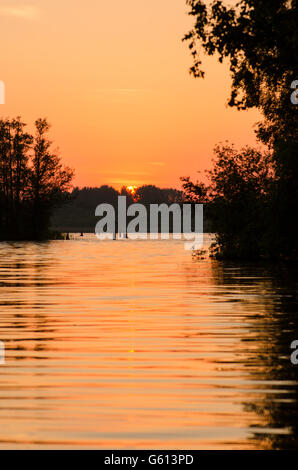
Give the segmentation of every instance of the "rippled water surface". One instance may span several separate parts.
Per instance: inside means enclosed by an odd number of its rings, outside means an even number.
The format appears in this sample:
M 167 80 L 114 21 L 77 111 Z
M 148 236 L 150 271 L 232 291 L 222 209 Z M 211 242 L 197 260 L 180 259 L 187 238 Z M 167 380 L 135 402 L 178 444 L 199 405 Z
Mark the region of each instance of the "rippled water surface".
M 290 343 L 298 338 L 297 301 L 297 277 L 295 269 L 251 264 L 243 265 L 194 258 L 181 241 L 98 241 L 91 235 L 82 238 L 75 236 L 71 241 L 53 241 L 46 243 L 0 243 L 0 339 L 5 345 L 5 364 L 0 365 L 0 448 L 84 448 L 269 449 L 298 447 L 298 381 L 298 367 L 290 363 Z

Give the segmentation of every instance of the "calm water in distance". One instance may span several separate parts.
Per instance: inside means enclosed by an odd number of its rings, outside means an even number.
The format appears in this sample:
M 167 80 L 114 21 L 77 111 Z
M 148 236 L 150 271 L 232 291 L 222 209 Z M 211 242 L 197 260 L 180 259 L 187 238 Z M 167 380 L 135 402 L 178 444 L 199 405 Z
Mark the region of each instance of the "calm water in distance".
M 65 448 L 146 449 L 281 449 L 298 447 L 298 367 L 290 363 L 290 343 L 298 337 L 297 296 L 297 271 L 286 267 L 213 261 L 209 259 L 194 259 L 182 241 L 99 241 L 92 235 L 72 235 L 73 240 L 42 243 L 0 243 L 0 339 L 5 345 L 6 363 L 0 367 L 0 448 Z

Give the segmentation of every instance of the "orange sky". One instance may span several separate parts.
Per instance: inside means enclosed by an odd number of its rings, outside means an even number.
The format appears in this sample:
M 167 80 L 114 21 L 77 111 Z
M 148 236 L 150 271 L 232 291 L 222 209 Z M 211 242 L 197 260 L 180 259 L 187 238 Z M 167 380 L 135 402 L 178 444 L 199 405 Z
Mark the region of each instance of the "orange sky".
M 77 170 L 75 184 L 80 186 L 110 184 L 117 187 L 152 183 L 164 187 L 169 186 L 180 187 L 179 176 L 186 175 L 196 176 L 196 171 L 209 167 L 215 143 L 228 139 L 239 145 L 255 142 L 252 126 L 259 118 L 257 111 L 239 112 L 226 108 L 230 84 L 227 66 L 218 64 L 215 58 L 205 60 L 206 80 L 195 80 L 188 73 L 191 59 L 187 46 L 180 40 L 191 25 L 191 20 L 186 14 L 185 0 L 0 0 L 0 20 L 1 58 L 0 78 L 6 85 L 6 105 L 0 105 L 0 116 L 12 116 L 21 115 L 26 122 L 31 123 L 38 117 L 47 117 L 53 126 L 51 136 L 59 148 L 64 162 Z

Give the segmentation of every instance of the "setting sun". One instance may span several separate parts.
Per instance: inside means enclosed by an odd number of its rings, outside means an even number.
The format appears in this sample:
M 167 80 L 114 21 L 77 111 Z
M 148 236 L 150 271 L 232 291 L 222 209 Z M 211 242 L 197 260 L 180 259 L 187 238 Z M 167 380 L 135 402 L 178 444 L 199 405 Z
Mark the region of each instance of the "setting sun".
M 131 185 L 126 187 L 127 191 L 134 195 L 135 194 L 138 187 L 139 186 L 135 186 Z

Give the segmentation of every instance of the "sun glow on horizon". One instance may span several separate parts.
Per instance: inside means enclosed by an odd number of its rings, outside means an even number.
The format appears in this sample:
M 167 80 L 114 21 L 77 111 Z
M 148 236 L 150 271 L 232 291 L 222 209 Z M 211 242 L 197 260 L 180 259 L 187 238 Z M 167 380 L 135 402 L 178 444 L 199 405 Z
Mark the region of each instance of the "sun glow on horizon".
M 132 194 L 133 195 L 135 194 L 138 187 L 139 186 L 131 185 L 130 186 L 126 186 L 126 190 Z
M 79 187 L 109 184 L 121 192 L 122 187 L 149 185 L 181 189 L 180 177 L 186 175 L 195 181 L 198 171 L 210 169 L 214 146 L 219 142 L 230 141 L 239 147 L 255 144 L 254 123 L 261 119 L 258 111 L 252 110 L 242 113 L 226 106 L 230 91 L 230 75 L 228 64 L 219 64 L 216 57 L 205 57 L 203 67 L 207 78 L 195 80 L 188 71 L 192 64 L 191 54 L 186 43 L 182 43 L 182 38 L 193 26 L 194 17 L 188 16 L 184 0 L 143 1 L 137 0 L 109 2 L 90 0 L 87 8 L 83 2 L 71 0 L 21 0 L 0 0 L 1 40 L 10 47 L 2 48 L 0 81 L 6 84 L 5 104 L 0 104 L 3 116 L 21 116 L 29 125 L 39 117 L 46 116 L 52 125 L 50 138 L 60 150 L 64 164 L 75 169 L 74 185 Z

